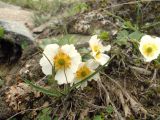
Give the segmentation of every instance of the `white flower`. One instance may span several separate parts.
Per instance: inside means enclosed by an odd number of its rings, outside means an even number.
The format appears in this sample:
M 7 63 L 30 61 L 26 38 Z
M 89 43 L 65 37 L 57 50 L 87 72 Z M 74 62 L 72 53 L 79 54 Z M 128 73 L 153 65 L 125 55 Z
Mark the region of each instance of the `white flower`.
M 55 44 L 50 44 L 45 47 L 43 54 L 43 56 L 40 61 L 40 65 L 42 66 L 42 70 L 45 75 L 52 75 L 53 69 L 54 68 L 56 73 L 55 76 L 55 80 L 59 81 L 58 82 L 58 84 L 63 84 L 72 83 L 74 78 L 74 73 L 78 68 L 78 67 L 81 62 L 81 57 L 80 55 L 75 48 L 74 45 L 69 45 L 67 44 L 61 47 L 59 45 Z
M 151 62 L 152 60 L 157 59 L 160 53 L 160 38 L 156 37 L 153 37 L 148 35 L 144 35 L 141 39 L 139 49 L 141 53 L 144 57 L 146 62 Z
M 106 51 L 108 51 L 112 48 L 111 47 L 110 45 L 106 46 L 103 46 L 101 41 L 102 40 L 98 39 L 97 35 L 93 35 L 95 36 L 92 36 L 89 42 L 90 47 L 92 51 L 91 54 L 97 62 L 98 62 L 102 65 L 103 65 L 111 58 L 107 55 L 103 53 Z
M 99 65 L 100 64 L 96 64 L 98 63 L 92 59 L 91 59 L 86 62 L 81 63 L 78 68 L 75 74 L 75 77 L 73 85 L 74 84 L 79 82 L 83 80 L 94 72 L 95 72 L 95 70 Z M 98 73 L 86 81 L 81 83 L 77 88 L 81 87 L 81 89 L 82 89 L 87 86 L 88 81 L 95 80 L 96 81 L 100 79 L 99 73 Z

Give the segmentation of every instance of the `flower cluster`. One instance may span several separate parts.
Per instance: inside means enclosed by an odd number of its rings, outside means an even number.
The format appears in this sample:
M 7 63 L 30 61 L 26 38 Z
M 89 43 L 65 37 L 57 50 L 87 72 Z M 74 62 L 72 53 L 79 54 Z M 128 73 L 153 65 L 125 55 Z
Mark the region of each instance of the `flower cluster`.
M 86 78 L 94 73 L 99 66 L 100 65 L 108 65 L 106 64 L 110 58 L 105 52 L 110 50 L 111 46 L 110 45 L 104 46 L 101 41 L 97 35 L 92 36 L 89 42 L 90 52 L 91 58 L 84 62 L 81 61 L 84 61 L 81 56 L 79 52 L 78 52 L 73 44 L 69 45 L 68 44 L 61 46 L 60 46 L 56 44 L 50 44 L 46 46 L 43 52 L 43 56 L 40 61 L 40 64 L 42 68 L 43 73 L 46 75 L 53 75 L 55 80 L 56 80 L 59 85 L 66 84 L 70 84 L 71 86 L 79 82 L 83 83 L 78 86 L 79 87 L 83 88 L 82 89 L 87 86 L 87 82 L 92 80 L 96 80 L 100 79 L 100 77 L 98 73 L 91 78 L 90 78 L 86 81 L 85 78 Z M 157 59 L 160 53 L 160 38 L 147 35 L 145 35 L 141 38 L 140 42 L 139 49 L 142 55 L 143 55 L 146 62 L 150 62 L 155 59 Z M 84 82 L 80 82 L 84 80 L 85 80 Z
M 103 46 L 101 41 L 102 40 L 98 39 L 97 35 L 93 35 L 95 36 L 92 36 L 89 42 L 90 47 L 92 51 L 91 55 L 95 58 L 94 59 L 102 65 L 103 65 L 107 62 L 105 61 L 108 61 L 110 57 L 108 55 L 104 54 L 105 51 L 109 51 L 111 48 L 111 46 L 110 45 L 106 46 Z
M 96 68 L 100 65 L 103 65 L 108 62 L 109 58 L 111 58 L 107 55 L 103 53 L 106 51 L 109 51 L 111 47 L 110 45 L 106 46 L 103 46 L 101 41 L 102 40 L 98 39 L 97 35 L 93 35 L 95 36 L 92 36 L 89 42 L 89 43 L 91 50 L 91 56 L 94 57 L 90 59 L 85 62 L 82 62 L 82 58 L 79 52 L 78 52 L 73 44 L 69 45 L 68 44 L 61 46 L 60 46 L 56 44 L 50 44 L 46 46 L 43 52 L 43 56 L 40 60 L 40 64 L 42 68 L 43 73 L 46 75 L 54 75 L 54 79 L 56 80 L 59 85 L 64 84 L 68 84 L 72 85 L 83 80 L 90 75 L 95 72 Z M 97 74 L 87 81 L 93 80 L 91 79 L 98 80 L 99 78 L 99 74 Z M 87 87 L 87 83 L 86 81 L 79 86 L 80 87 L 83 89 L 86 85 Z
M 143 55 L 146 62 L 150 62 L 155 59 L 157 59 L 160 53 L 160 38 L 152 36 L 146 35 L 145 35 L 141 38 L 140 43 L 139 49 L 142 55 Z

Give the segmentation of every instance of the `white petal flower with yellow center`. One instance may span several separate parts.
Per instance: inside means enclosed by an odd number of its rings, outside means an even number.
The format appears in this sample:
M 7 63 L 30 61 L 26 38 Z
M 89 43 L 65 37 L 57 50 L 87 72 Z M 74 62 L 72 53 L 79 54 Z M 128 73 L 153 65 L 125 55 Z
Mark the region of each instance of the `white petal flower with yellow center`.
M 75 74 L 75 77 L 73 85 L 74 84 L 79 82 L 83 80 L 94 72 L 95 72 L 95 69 L 100 65 L 96 63 L 98 62 L 96 62 L 92 59 L 91 59 L 86 62 L 81 63 L 78 68 Z M 81 89 L 82 89 L 87 86 L 88 81 L 95 80 L 96 82 L 99 78 L 100 79 L 99 73 L 98 73 L 91 78 L 86 81 L 82 82 L 77 88 L 81 87 Z
M 139 49 L 141 53 L 144 57 L 146 62 L 151 62 L 152 60 L 157 59 L 160 53 L 160 38 L 156 37 L 153 37 L 148 35 L 144 35 L 141 39 Z
M 91 53 L 91 54 L 97 62 L 98 62 L 102 65 L 103 65 L 111 58 L 107 55 L 103 53 L 106 51 L 108 51 L 112 48 L 111 47 L 110 45 L 106 46 L 103 46 L 101 40 L 97 38 L 99 37 L 97 35 L 93 35 L 95 36 L 92 36 L 89 42 L 90 47 L 92 52 Z
M 78 67 L 81 62 L 81 57 L 80 55 L 75 48 L 74 45 L 70 45 L 66 44 L 66 45 L 60 47 L 59 45 L 55 44 L 50 44 L 45 47 L 43 54 L 43 56 L 40 61 L 40 65 L 42 66 L 42 70 L 45 75 L 52 75 L 53 69 L 54 67 L 55 71 L 55 80 L 57 80 L 59 85 L 63 84 L 72 83 L 74 78 L 74 73 L 78 68 Z

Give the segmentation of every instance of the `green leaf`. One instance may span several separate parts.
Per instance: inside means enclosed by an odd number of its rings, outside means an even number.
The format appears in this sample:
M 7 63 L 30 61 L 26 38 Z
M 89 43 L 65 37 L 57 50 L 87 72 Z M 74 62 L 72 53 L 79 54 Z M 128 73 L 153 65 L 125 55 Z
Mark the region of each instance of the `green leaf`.
M 78 13 L 87 11 L 90 7 L 85 3 L 83 2 L 75 4 L 70 8 L 72 9 L 69 9 L 69 13 L 72 15 L 74 15 Z
M 0 28 L 0 37 L 1 39 L 4 35 L 4 30 L 1 26 Z
M 97 115 L 92 119 L 95 120 L 105 120 L 100 116 L 102 115 Z
M 38 115 L 36 119 L 39 120 L 51 120 L 50 113 L 51 115 L 51 109 L 50 108 L 46 108 L 42 110 Z
M 117 35 L 116 39 L 116 43 L 121 46 L 123 45 L 127 45 L 128 40 L 128 36 L 129 34 L 127 30 L 124 30 L 120 31 Z
M 144 34 L 139 31 L 136 31 L 134 32 L 130 34 L 129 33 L 129 38 L 133 40 L 138 40 L 139 41 Z
M 56 97 L 60 97 L 62 94 L 59 92 L 58 91 L 52 92 L 49 90 L 43 88 L 37 85 L 36 85 L 28 80 L 23 80 L 32 87 L 41 92 L 50 96 Z
M 104 31 L 100 33 L 98 37 L 102 40 L 108 40 L 109 38 L 109 33 L 105 31 Z
M 106 111 L 108 114 L 109 115 L 113 113 L 113 111 L 114 111 L 112 106 L 110 104 L 108 107 L 107 105 Z
M 58 42 L 57 42 L 59 45 L 72 44 L 76 43 L 76 41 L 74 37 L 75 36 L 68 35 L 66 35 L 61 38 L 57 39 Z
M 130 22 L 132 21 L 125 21 L 123 24 L 122 28 L 130 30 L 137 31 L 138 29 L 139 28 L 135 25 Z

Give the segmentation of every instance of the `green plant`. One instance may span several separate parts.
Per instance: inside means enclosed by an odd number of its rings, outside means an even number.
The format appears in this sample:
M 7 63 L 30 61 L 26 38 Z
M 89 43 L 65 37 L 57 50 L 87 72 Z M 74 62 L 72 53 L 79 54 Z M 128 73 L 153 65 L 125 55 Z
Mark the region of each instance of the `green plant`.
M 1 26 L 0 28 L 0 37 L 1 39 L 4 35 L 4 30 Z
M 105 41 L 109 40 L 109 33 L 105 31 L 102 31 L 99 35 L 98 37 L 103 40 L 107 40 Z
M 93 120 L 104 120 L 104 117 L 103 119 L 101 115 L 97 115 L 95 116 L 94 116 Z
M 91 41 L 95 40 L 94 41 L 96 42 L 92 45 L 96 45 L 94 49 L 93 49 L 87 53 L 85 53 L 87 56 L 91 54 L 89 53 L 92 52 L 91 57 L 87 58 L 85 56 L 85 59 L 89 59 L 84 61 L 84 57 L 80 55 L 77 51 L 73 45 L 68 45 L 75 40 L 71 37 L 68 38 L 67 35 L 65 38 L 59 39 L 58 40 L 56 44 L 51 44 L 47 46 L 43 53 L 43 56 L 40 61 L 40 65 L 42 66 L 42 70 L 44 66 L 45 67 L 43 63 L 47 64 L 48 68 L 49 67 L 53 69 L 45 69 L 48 71 L 43 71 L 47 76 L 49 75 L 51 75 L 50 77 L 47 77 L 48 81 L 49 82 L 52 84 L 58 84 L 56 85 L 63 84 L 67 84 L 65 85 L 64 85 L 64 89 L 56 89 L 58 88 L 50 89 L 46 89 L 36 85 L 30 81 L 29 80 L 25 80 L 25 82 L 37 90 L 50 96 L 55 97 L 60 97 L 68 95 L 70 92 L 74 90 L 78 87 L 85 83 L 92 78 L 95 79 L 95 77 L 94 76 L 106 66 L 110 60 L 112 60 L 114 56 L 110 59 L 109 59 L 108 55 L 107 55 L 102 51 L 101 52 L 99 48 L 105 48 L 106 51 L 110 49 L 110 45 L 106 46 L 103 46 L 97 37 L 97 35 L 93 36 L 92 35 Z M 81 67 L 76 66 L 78 67 L 78 68 L 75 74 L 76 75 L 74 79 L 77 79 L 76 82 L 74 80 L 70 82 L 71 87 L 69 86 L 68 85 L 68 79 L 65 72 L 65 67 L 63 67 L 65 75 L 60 77 L 64 77 L 62 83 L 58 83 L 60 82 L 54 77 L 57 75 L 57 69 L 62 69 L 61 66 L 62 65 L 66 63 L 66 65 L 74 65 L 77 61 L 79 65 L 81 65 Z M 50 48 L 49 50 L 48 47 L 54 47 L 53 48 L 58 50 L 57 55 L 52 57 L 54 58 L 53 65 L 52 62 L 48 56 L 46 55 L 50 53 Z M 94 52 L 101 57 L 101 53 L 102 54 L 106 57 L 107 56 L 107 59 L 105 58 L 103 58 L 102 64 L 94 58 L 93 53 Z M 91 63 L 95 65 L 95 68 L 93 69 L 86 66 L 88 64 L 87 61 L 91 60 L 90 63 L 92 60 L 94 61 L 93 59 L 95 59 L 95 61 L 96 62 Z M 71 58 L 72 57 L 75 58 L 73 57 L 77 56 L 79 61 L 76 60 L 76 61 L 72 62 L 72 64 L 69 62 Z M 65 50 L 65 48 L 67 53 L 70 52 L 70 48 L 72 50 L 70 54 L 71 54 L 71 57 L 67 54 L 60 50 Z M 81 60 L 81 56 L 83 60 L 82 61 L 86 63 L 85 64 L 83 63 L 84 66 L 82 68 L 82 64 L 78 62 L 81 61 Z M 92 46 L 91 42 L 90 41 L 90 46 Z M 59 76 L 58 79 L 60 80 L 62 80 L 62 78 L 59 79 Z M 56 81 L 54 82 L 50 82 L 51 81 Z
M 114 112 L 113 107 L 110 105 L 108 105 L 106 109 L 107 114 L 110 115 Z
M 77 3 L 72 6 L 68 11 L 69 11 L 70 15 L 74 15 L 78 13 L 87 11 L 89 8 L 89 7 L 86 3 L 82 2 L 83 3 Z
M 108 63 L 107 61 L 103 66 L 98 67 L 97 70 L 90 75 L 85 78 L 79 82 L 73 85 L 72 87 L 68 88 L 67 93 L 64 89 L 64 91 L 60 91 L 56 90 L 57 89 L 50 91 L 52 90 L 48 90 L 44 88 L 37 85 L 36 85 L 30 81 L 28 80 L 23 80 L 32 87 L 41 92 L 50 96 L 55 97 L 60 97 L 68 95 L 69 93 L 70 92 L 76 88 L 78 86 L 86 81 L 91 78 L 104 68 Z M 115 56 L 114 56 L 109 60 L 111 61 Z
M 133 43 L 138 43 L 138 42 L 144 34 L 139 31 L 130 32 L 126 30 L 121 30 L 123 31 L 119 31 L 116 38 L 116 43 L 121 46 L 126 45 L 130 42 L 129 41 Z
M 51 120 L 50 113 L 51 115 L 51 109 L 50 108 L 46 108 L 42 110 L 41 111 L 38 115 L 36 119 L 37 120 Z
M 39 26 L 47 21 L 51 18 L 51 15 L 45 15 L 39 12 L 35 12 L 32 17 L 33 21 L 35 26 Z

